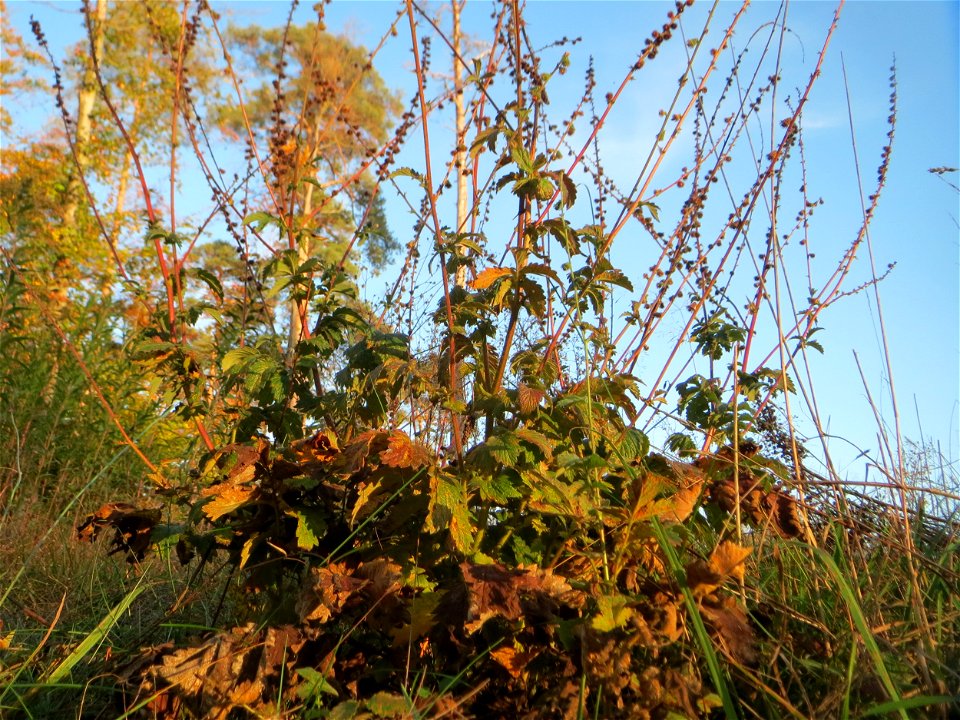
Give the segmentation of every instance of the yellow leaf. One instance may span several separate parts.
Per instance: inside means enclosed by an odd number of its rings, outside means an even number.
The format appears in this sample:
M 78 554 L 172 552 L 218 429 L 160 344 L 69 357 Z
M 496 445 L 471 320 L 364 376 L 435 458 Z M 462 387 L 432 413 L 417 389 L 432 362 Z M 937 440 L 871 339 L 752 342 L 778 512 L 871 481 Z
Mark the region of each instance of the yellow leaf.
M 702 481 L 681 489 L 670 497 L 655 503 L 654 508 L 655 513 L 663 522 L 681 523 L 689 517 L 698 501 L 702 490 Z
M 203 506 L 203 512 L 210 520 L 214 521 L 246 504 L 258 489 L 254 487 L 233 486 L 227 483 L 221 483 L 208 489 L 204 494 L 214 498 Z
M 372 482 L 360 482 L 358 490 L 358 497 L 351 514 L 350 523 L 352 528 L 364 507 L 370 502 L 372 497 L 381 488 L 382 484 L 379 480 Z
M 482 290 L 487 288 L 494 284 L 499 279 L 513 273 L 513 269 L 501 267 L 492 267 L 486 269 L 479 273 L 475 279 L 470 283 L 473 288 L 477 290 Z
M 722 578 L 732 576 L 739 580 L 744 578 L 744 561 L 752 552 L 751 548 L 744 548 L 731 541 L 723 541 L 713 552 L 710 559 L 710 568 Z

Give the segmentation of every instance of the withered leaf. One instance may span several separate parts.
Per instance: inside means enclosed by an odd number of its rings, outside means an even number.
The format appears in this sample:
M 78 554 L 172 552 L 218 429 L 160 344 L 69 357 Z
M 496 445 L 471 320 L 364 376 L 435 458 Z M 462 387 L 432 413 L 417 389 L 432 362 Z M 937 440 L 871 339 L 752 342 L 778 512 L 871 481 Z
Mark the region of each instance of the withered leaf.
M 204 504 L 203 511 L 211 521 L 215 521 L 221 517 L 238 509 L 251 500 L 258 491 L 259 488 L 227 483 L 220 483 L 204 490 L 202 496 L 213 498 Z
M 475 565 L 467 562 L 460 564 L 468 591 L 468 610 L 466 627 L 468 634 L 477 631 L 488 619 L 499 616 L 511 621 L 518 620 L 522 615 L 522 608 L 520 602 L 520 592 L 530 586 L 530 577 L 522 570 L 510 569 L 498 564 Z
M 803 535 L 803 524 L 799 515 L 796 500 L 782 492 L 777 492 L 772 516 L 775 528 L 781 537 L 788 539 L 799 537 Z
M 751 548 L 742 547 L 731 541 L 724 541 L 717 546 L 711 555 L 710 562 L 710 568 L 722 578 L 731 576 L 739 580 L 743 580 L 745 568 L 743 563 L 752 552 Z
M 152 661 L 152 666 L 138 672 L 142 678 L 142 692 L 151 692 L 160 688 L 160 695 L 169 699 L 162 707 L 177 708 L 179 698 L 194 712 L 206 718 L 225 720 L 238 708 L 256 712 L 270 710 L 266 698 L 274 696 L 276 680 L 284 675 L 289 653 L 296 653 L 304 642 L 298 630 L 289 627 L 273 628 L 257 633 L 250 624 L 213 636 L 198 646 L 182 648 Z
M 377 558 L 377 559 L 361 564 L 354 573 L 355 577 L 367 581 L 364 591 L 375 600 L 379 600 L 382 596 L 399 591 L 401 585 L 402 571 L 400 565 L 385 558 Z
M 369 456 L 383 451 L 386 447 L 387 434 L 377 430 L 369 430 L 358 435 L 356 439 L 343 449 L 342 453 L 335 459 L 334 466 L 335 470 L 344 475 L 352 475 L 364 467 Z
M 480 272 L 474 280 L 470 282 L 471 287 L 477 290 L 482 290 L 487 288 L 494 284 L 498 279 L 513 274 L 513 269 L 502 267 L 489 267 Z
M 716 602 L 704 603 L 701 607 L 701 612 L 707 622 L 715 631 L 719 640 L 720 647 L 727 653 L 741 662 L 752 662 L 756 657 L 755 637 L 746 615 L 732 597 L 726 597 Z
M 744 572 L 743 562 L 751 552 L 751 548 L 744 548 L 731 541 L 723 541 L 715 548 L 708 562 L 696 560 L 687 565 L 686 570 L 687 582 L 695 596 L 702 597 L 715 593 L 728 577 L 742 579 Z
M 294 458 L 301 464 L 326 464 L 331 462 L 340 454 L 339 442 L 337 437 L 332 430 L 327 429 L 316 432 L 313 436 L 291 443 L 290 448 Z
M 683 487 L 669 497 L 658 501 L 654 505 L 653 514 L 657 515 L 663 522 L 682 523 L 691 515 L 699 499 L 702 488 L 702 483 L 695 483 L 685 487 Z
M 718 590 L 723 581 L 723 576 L 718 573 L 707 563 L 700 560 L 696 560 L 686 565 L 686 581 L 688 586 L 696 597 L 701 597 L 712 594 Z
M 513 647 L 504 645 L 498 648 L 491 653 L 491 657 L 506 670 L 515 679 L 519 678 L 526 668 L 528 664 L 540 654 L 540 651 L 534 649 L 522 650 L 518 650 Z
M 351 570 L 344 563 L 332 563 L 325 567 L 312 569 L 310 579 L 305 582 L 296 604 L 296 610 L 302 621 L 324 623 L 339 613 L 350 598 L 357 590 L 365 585 L 368 581 L 354 577 Z
M 116 529 L 111 544 L 112 548 L 109 553 L 126 552 L 128 563 L 141 561 L 151 544 L 151 536 L 162 516 L 161 509 L 140 508 L 127 503 L 106 503 L 77 526 L 77 535 L 79 540 L 93 542 L 104 528 L 111 527 Z
M 407 434 L 396 429 L 390 434 L 387 449 L 380 453 L 381 463 L 390 467 L 403 468 L 418 468 L 429 464 L 431 460 L 431 455 L 429 450 L 419 443 L 414 442 Z

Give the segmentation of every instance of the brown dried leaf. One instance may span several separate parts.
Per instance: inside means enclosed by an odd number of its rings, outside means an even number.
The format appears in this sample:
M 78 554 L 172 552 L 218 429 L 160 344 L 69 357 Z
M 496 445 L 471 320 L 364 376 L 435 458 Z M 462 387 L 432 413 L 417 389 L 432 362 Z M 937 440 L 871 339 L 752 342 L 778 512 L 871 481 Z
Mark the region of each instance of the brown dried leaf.
M 726 597 L 716 603 L 704 603 L 701 607 L 701 612 L 707 622 L 717 634 L 720 646 L 724 651 L 739 661 L 747 663 L 752 662 L 756 659 L 755 637 L 746 615 L 732 597 Z
M 255 477 L 261 468 L 265 467 L 269 457 L 270 443 L 262 438 L 258 438 L 256 446 L 237 443 L 226 445 L 217 452 L 216 464 L 219 469 L 227 474 L 227 478 L 234 483 L 247 482 Z
M 332 462 L 340 453 L 339 442 L 337 437 L 332 430 L 327 429 L 318 432 L 309 438 L 296 441 L 289 446 L 295 459 L 302 464 L 326 464 Z
M 541 653 L 539 651 L 533 650 L 519 651 L 512 647 L 508 646 L 503 646 L 491 652 L 491 657 L 507 671 L 514 679 L 518 679 L 524 671 L 527 665 Z
M 77 526 L 78 541 L 92 542 L 98 537 L 101 530 L 105 527 L 111 525 L 114 518 L 136 510 L 136 507 L 128 503 L 106 503 L 93 513 L 87 516 L 82 523 Z
M 509 268 L 499 267 L 492 267 L 482 270 L 470 284 L 476 290 L 482 290 L 488 288 L 497 280 L 501 278 L 512 274 L 513 270 Z
M 696 597 L 701 597 L 709 595 L 715 592 L 721 586 L 724 577 L 718 573 L 709 565 L 701 560 L 696 560 L 686 565 L 686 581 L 688 586 Z
M 324 623 L 339 613 L 354 593 L 369 581 L 353 577 L 352 572 L 342 563 L 332 563 L 323 568 L 312 568 L 311 573 L 311 582 L 305 582 L 302 589 L 295 608 L 302 621 Z
M 127 503 L 107 503 L 100 507 L 95 513 L 88 515 L 82 523 L 76 527 L 79 541 L 93 542 L 105 527 L 113 527 L 115 531 L 109 554 L 120 552 L 127 552 L 127 562 L 137 562 L 142 560 L 151 543 L 151 537 L 153 530 L 163 516 L 160 509 L 139 508 Z
M 335 462 L 336 471 L 344 475 L 351 475 L 363 468 L 369 455 L 382 451 L 386 446 L 386 433 L 374 430 L 370 430 L 362 433 L 344 449 Z
M 781 537 L 788 539 L 799 537 L 803 535 L 803 524 L 798 512 L 796 501 L 782 491 L 778 491 L 771 516 L 775 528 Z
M 488 619 L 499 616 L 511 621 L 519 619 L 522 615 L 522 608 L 520 602 L 520 591 L 530 586 L 530 577 L 524 571 L 511 569 L 498 564 L 476 565 L 464 562 L 461 566 L 468 591 L 468 607 L 466 629 L 470 634 L 478 630 Z
M 429 464 L 431 460 L 431 452 L 422 445 L 413 441 L 407 434 L 397 429 L 390 434 L 387 449 L 380 453 L 381 463 L 389 467 L 406 468 L 418 468 Z
M 364 592 L 375 600 L 380 600 L 385 594 L 398 592 L 401 586 L 402 572 L 400 565 L 387 559 L 379 558 L 362 564 L 355 572 L 353 576 L 366 581 Z
M 154 705 L 152 709 L 177 708 L 182 700 L 192 713 L 206 718 L 227 719 L 238 708 L 254 711 L 267 709 L 263 701 L 267 690 L 265 680 L 281 677 L 280 665 L 286 661 L 286 653 L 303 645 L 301 635 L 293 628 L 279 628 L 267 630 L 266 635 L 254 633 L 252 624 L 215 635 L 199 646 L 184 648 L 166 655 L 142 672 L 144 691 L 161 688 L 160 697 L 166 698 L 162 705 Z

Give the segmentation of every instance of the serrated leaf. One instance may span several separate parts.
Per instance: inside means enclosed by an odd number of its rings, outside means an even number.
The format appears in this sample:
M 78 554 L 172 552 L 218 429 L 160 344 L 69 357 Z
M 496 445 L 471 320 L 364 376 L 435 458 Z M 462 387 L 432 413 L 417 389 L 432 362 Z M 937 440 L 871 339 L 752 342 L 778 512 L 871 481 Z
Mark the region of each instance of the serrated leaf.
M 520 448 L 515 432 L 508 431 L 489 437 L 484 444 L 486 451 L 498 462 L 506 466 L 512 467 L 516 464 L 519 458 Z
M 412 168 L 404 166 L 397 169 L 390 173 L 389 178 L 406 177 L 410 177 L 416 180 L 422 184 L 424 181 L 423 175 Z
M 561 196 L 561 204 L 568 208 L 572 207 L 576 201 L 577 195 L 577 187 L 573 180 L 565 173 L 559 173 Z
M 304 550 L 312 550 L 319 542 L 320 537 L 325 534 L 327 527 L 321 511 L 302 509 L 293 513 L 297 520 L 296 536 L 298 547 Z
M 387 691 L 381 691 L 376 693 L 369 699 L 365 703 L 366 709 L 373 713 L 378 717 L 382 718 L 407 717 L 411 716 L 411 704 L 403 696 L 386 692 Z
M 432 476 L 430 482 L 430 498 L 428 509 L 427 530 L 433 533 L 447 529 L 457 551 L 467 553 L 472 546 L 473 535 L 471 519 L 464 490 L 458 478 L 443 473 Z
M 431 460 L 431 454 L 429 450 L 419 443 L 415 442 L 405 433 L 399 430 L 395 430 L 390 435 L 388 442 L 388 448 L 380 453 L 380 462 L 387 466 L 401 468 L 417 468 L 429 464 Z
M 482 290 L 492 286 L 495 282 L 501 278 L 513 274 L 513 269 L 502 267 L 491 267 L 483 270 L 477 276 L 470 284 L 475 290 Z
M 275 224 L 279 226 L 281 225 L 280 219 L 268 213 L 262 211 L 258 211 L 249 214 L 244 218 L 243 223 L 250 226 L 255 226 L 255 230 L 258 232 L 262 231 L 264 227 Z
M 743 563 L 752 552 L 752 548 L 742 547 L 731 541 L 724 541 L 717 546 L 710 558 L 710 567 L 723 578 L 730 576 L 739 579 L 743 579 L 745 570 Z
M 645 458 L 649 451 L 650 443 L 648 437 L 641 431 L 635 428 L 631 427 L 624 431 L 618 443 L 618 459 L 625 464 Z
M 633 609 L 628 607 L 631 598 L 621 595 L 602 595 L 597 598 L 598 612 L 591 620 L 591 627 L 601 632 L 610 632 L 625 625 L 630 619 L 634 613 Z
M 259 356 L 258 350 L 250 347 L 239 347 L 231 350 L 226 353 L 221 363 L 221 366 L 224 372 L 229 372 L 234 368 L 238 366 L 243 366 L 250 362 Z
M 510 477 L 506 473 L 501 473 L 491 477 L 482 473 L 475 481 L 476 487 L 481 500 L 490 501 L 502 505 L 506 504 L 511 499 L 522 497 L 521 493 L 517 491 Z
M 517 394 L 518 408 L 521 414 L 528 415 L 532 413 L 539 407 L 545 396 L 545 391 L 541 389 L 531 387 L 520 381 L 517 387 Z
M 234 511 L 245 505 L 252 499 L 258 488 L 254 487 L 236 486 L 232 484 L 222 483 L 207 490 L 205 494 L 213 498 L 203 505 L 203 513 L 212 521 L 216 521 L 221 517 Z
M 499 126 L 494 126 L 478 133 L 470 147 L 469 154 L 474 158 L 480 153 L 485 145 L 492 151 L 495 147 L 497 136 L 501 134 L 502 130 Z
M 537 431 L 527 428 L 521 428 L 515 431 L 516 436 L 522 441 L 535 446 L 544 454 L 546 460 L 552 459 L 555 443 L 545 435 Z
M 194 268 L 192 271 L 194 275 L 208 286 L 208 287 L 221 302 L 224 296 L 224 293 L 222 285 L 217 277 L 208 271 L 202 268 Z
M 296 688 L 296 695 L 302 700 L 307 701 L 316 698 L 321 694 L 327 694 L 337 698 L 339 694 L 337 691 L 320 672 L 310 667 L 305 666 L 296 668 L 295 671 L 304 681 Z

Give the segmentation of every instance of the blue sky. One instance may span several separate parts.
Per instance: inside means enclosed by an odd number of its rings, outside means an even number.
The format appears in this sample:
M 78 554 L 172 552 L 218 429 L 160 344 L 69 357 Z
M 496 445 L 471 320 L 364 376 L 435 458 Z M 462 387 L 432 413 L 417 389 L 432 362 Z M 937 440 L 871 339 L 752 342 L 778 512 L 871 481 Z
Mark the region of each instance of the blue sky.
M 891 169 L 871 230 L 872 248 L 879 272 L 895 261 L 896 269 L 879 285 L 904 435 L 935 440 L 950 459 L 957 459 L 960 422 L 960 243 L 958 193 L 928 169 L 960 165 L 958 2 L 848 2 L 804 117 L 809 189 L 827 202 L 815 215 L 811 239 L 824 271 L 855 237 L 861 218 L 841 60 L 845 66 L 865 193 L 869 195 L 888 128 L 889 67 L 896 60 L 899 103 Z M 819 339 L 827 353 L 814 359 L 814 381 L 821 413 L 830 432 L 845 439 L 831 442 L 840 472 L 863 474 L 854 446 L 876 453 L 876 427 L 852 353 L 856 349 L 869 387 L 886 423 L 893 420 L 882 357 L 877 315 L 869 292 L 847 298 L 823 314 Z M 661 24 L 669 5 L 652 2 L 600 2 L 541 0 L 528 3 L 526 18 L 534 46 L 567 36 L 583 38 L 573 50 L 571 72 L 549 85 L 553 107 L 570 108 L 580 95 L 588 56 L 594 56 L 599 97 L 616 88 L 650 30 Z M 646 152 L 662 98 L 675 85 L 683 44 L 674 40 L 675 50 L 667 51 L 628 90 L 605 126 L 601 149 L 607 156 L 605 170 L 629 189 L 638 161 Z M 787 22 L 792 31 L 784 43 L 784 94 L 803 84 L 813 67 L 836 4 L 816 1 L 790 3 Z M 399 8 L 392 2 L 334 2 L 327 10 L 328 28 L 369 47 L 375 45 Z M 27 37 L 29 15 L 36 14 L 54 45 L 74 41 L 81 31 L 75 3 L 12 3 L 8 4 L 11 23 Z M 412 95 L 412 65 L 405 25 L 374 63 L 389 86 L 399 88 L 404 101 Z M 279 24 L 286 19 L 287 3 L 213 3 L 217 10 L 238 23 Z M 758 40 L 749 37 L 777 15 L 779 3 L 758 1 L 750 10 L 733 40 L 735 49 L 757 50 Z M 482 37 L 489 32 L 489 4 L 469 3 L 463 20 L 465 32 Z M 622 245 L 614 249 L 615 263 L 637 278 L 645 258 L 624 235 Z M 402 238 L 412 224 L 399 203 L 387 205 L 395 232 Z M 739 6 L 724 2 L 717 7 L 713 35 L 718 35 Z M 865 248 L 846 288 L 852 288 L 870 278 Z M 688 14 L 687 29 L 694 32 L 711 6 L 701 1 Z M 297 21 L 311 21 L 310 2 L 298 9 Z M 400 162 L 422 165 L 415 147 Z M 191 194 L 186 187 L 177 207 L 186 212 Z M 435 46 L 435 63 L 442 63 L 440 46 Z M 438 134 L 443 132 L 444 118 L 437 116 Z M 956 185 L 956 173 L 945 177 Z

